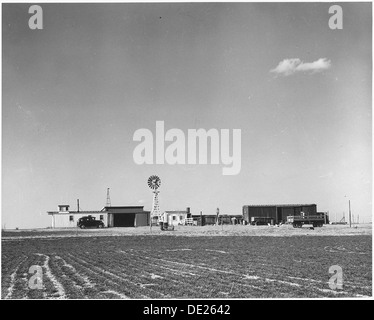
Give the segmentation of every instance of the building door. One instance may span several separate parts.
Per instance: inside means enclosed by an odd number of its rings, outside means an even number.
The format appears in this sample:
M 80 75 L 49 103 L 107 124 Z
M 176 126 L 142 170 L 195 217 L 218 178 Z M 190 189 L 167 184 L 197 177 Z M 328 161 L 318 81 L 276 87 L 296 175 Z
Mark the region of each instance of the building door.
M 113 222 L 114 227 L 134 227 L 135 223 L 135 213 L 116 213 L 118 214 L 113 214 L 114 221 Z
M 277 224 L 281 222 L 282 220 L 282 209 L 281 207 L 277 207 L 276 210 L 276 214 L 277 214 L 276 218 L 276 222 Z

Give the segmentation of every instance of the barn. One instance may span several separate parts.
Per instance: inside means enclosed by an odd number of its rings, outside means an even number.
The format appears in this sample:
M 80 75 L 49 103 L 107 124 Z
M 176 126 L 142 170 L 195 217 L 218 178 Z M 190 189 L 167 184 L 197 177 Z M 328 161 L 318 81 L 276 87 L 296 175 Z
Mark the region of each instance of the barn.
M 130 227 L 145 226 L 149 225 L 150 217 L 150 211 L 144 211 L 143 206 L 125 206 L 105 207 L 101 210 L 81 211 L 79 210 L 75 211 L 69 210 L 70 205 L 58 205 L 58 211 L 48 211 L 47 213 L 51 216 L 52 222 L 52 228 L 68 228 L 77 227 L 77 222 L 79 218 L 86 216 L 91 216 L 98 220 L 103 220 L 105 227 Z
M 317 215 L 317 204 L 278 204 L 276 205 L 243 205 L 243 218 L 246 223 L 250 223 L 253 217 L 265 218 L 269 218 L 269 222 L 272 222 L 273 224 L 284 223 L 287 221 L 287 216 L 298 215 L 303 212 L 307 215 Z

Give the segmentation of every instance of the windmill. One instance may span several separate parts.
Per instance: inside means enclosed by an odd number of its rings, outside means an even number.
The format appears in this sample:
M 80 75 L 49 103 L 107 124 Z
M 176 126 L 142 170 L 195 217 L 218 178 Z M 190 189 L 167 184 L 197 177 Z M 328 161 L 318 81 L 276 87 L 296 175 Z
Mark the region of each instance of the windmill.
M 151 214 L 151 220 L 153 223 L 153 219 L 157 219 L 157 222 L 161 217 L 161 213 L 159 205 L 159 200 L 158 196 L 160 192 L 158 189 L 159 189 L 161 182 L 160 178 L 157 175 L 153 175 L 148 178 L 148 185 L 153 191 L 153 202 Z

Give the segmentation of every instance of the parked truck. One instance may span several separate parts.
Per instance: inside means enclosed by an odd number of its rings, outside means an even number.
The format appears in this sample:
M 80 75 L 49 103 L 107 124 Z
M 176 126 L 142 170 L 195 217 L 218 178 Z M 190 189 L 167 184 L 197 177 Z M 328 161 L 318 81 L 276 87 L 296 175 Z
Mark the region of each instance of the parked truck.
M 288 216 L 287 217 L 287 223 L 293 224 L 291 225 L 296 228 L 300 228 L 305 224 L 313 225 L 313 227 L 322 227 L 325 221 L 323 220 L 325 220 L 324 216 L 320 215 L 306 215 L 302 213 L 300 214 L 302 215 Z

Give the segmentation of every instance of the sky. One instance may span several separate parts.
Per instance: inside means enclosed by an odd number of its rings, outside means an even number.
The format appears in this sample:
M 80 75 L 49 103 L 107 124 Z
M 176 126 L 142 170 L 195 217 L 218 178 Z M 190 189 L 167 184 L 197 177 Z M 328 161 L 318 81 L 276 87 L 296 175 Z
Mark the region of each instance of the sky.
M 28 4 L 2 4 L 2 227 L 7 229 L 50 227 L 51 219 L 46 212 L 57 210 L 57 204 L 69 204 L 74 211 L 79 198 L 81 210 L 99 210 L 106 204 L 106 192 L 109 187 L 112 205 L 140 205 L 151 211 L 152 193 L 147 184 L 148 176 L 156 174 L 161 178 L 160 199 L 161 210 L 182 210 L 190 206 L 192 214 L 214 214 L 219 207 L 221 213 L 242 214 L 242 205 L 316 203 L 318 211 L 328 211 L 332 220 L 347 215 L 349 199 L 353 215 L 363 221 L 371 221 L 372 203 L 372 113 L 371 109 L 372 67 L 372 3 L 339 3 L 343 11 L 343 29 L 329 29 L 329 3 L 189 3 L 43 4 L 43 29 L 30 30 Z M 132 154 L 139 142 L 133 140 L 134 131 L 143 128 L 156 133 L 156 121 L 164 121 L 165 131 L 176 127 L 187 135 L 188 129 L 241 129 L 241 171 L 236 175 L 222 175 L 223 164 L 135 164 Z

